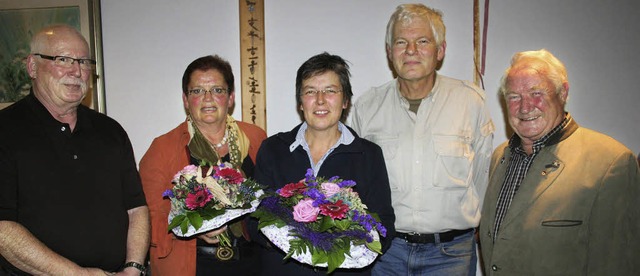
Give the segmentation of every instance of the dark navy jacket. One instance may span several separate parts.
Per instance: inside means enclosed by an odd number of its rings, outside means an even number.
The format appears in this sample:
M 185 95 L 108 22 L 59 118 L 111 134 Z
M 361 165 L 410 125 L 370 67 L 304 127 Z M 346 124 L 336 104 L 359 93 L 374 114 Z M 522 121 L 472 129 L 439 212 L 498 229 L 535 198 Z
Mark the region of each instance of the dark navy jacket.
M 358 137 L 354 130 L 349 129 L 356 139 L 349 145 L 340 145 L 329 154 L 323 163 L 317 176 L 327 178 L 338 176 L 342 179 L 356 181 L 354 188 L 370 211 L 378 214 L 387 231 L 387 238 L 381 238 L 384 252 L 390 245 L 395 233 L 394 223 L 395 217 L 391 203 L 390 189 L 387 172 L 381 148 L 372 142 Z M 307 170 L 311 166 L 307 152 L 299 145 L 292 153 L 289 148 L 294 141 L 301 124 L 290 131 L 279 133 L 268 138 L 263 142 L 258 152 L 254 178 L 260 183 L 267 186 L 273 191 L 289 183 L 297 182 L 304 178 Z M 326 274 L 326 270 L 316 269 L 315 271 L 309 266 L 303 266 L 294 260 L 282 261 L 285 255 L 282 251 L 273 248 L 264 254 L 263 263 L 263 270 L 265 274 L 273 273 L 277 270 L 279 275 L 287 275 Z M 341 275 L 344 271 L 349 275 L 354 274 L 369 275 L 373 264 L 363 269 L 336 270 L 332 275 Z

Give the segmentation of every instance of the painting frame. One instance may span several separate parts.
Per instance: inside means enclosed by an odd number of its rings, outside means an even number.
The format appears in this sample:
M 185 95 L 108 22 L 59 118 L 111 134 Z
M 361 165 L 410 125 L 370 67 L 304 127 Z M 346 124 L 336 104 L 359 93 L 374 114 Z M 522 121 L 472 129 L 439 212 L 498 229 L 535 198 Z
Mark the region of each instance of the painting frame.
M 3 25 L 8 26 L 14 26 L 17 28 L 25 28 L 24 33 L 20 38 L 30 40 L 35 30 L 51 24 L 66 23 L 54 20 L 47 21 L 55 17 L 38 18 L 37 24 L 33 24 L 34 20 L 28 20 L 30 13 L 55 13 L 63 10 L 70 11 L 78 16 L 76 26 L 88 42 L 92 58 L 96 60 L 96 66 L 90 81 L 90 88 L 83 102 L 83 104 L 101 113 L 106 113 L 106 103 L 104 87 L 104 68 L 103 63 L 101 13 L 100 0 L 58 0 L 54 1 L 46 0 L 24 0 L 20 1 L 4 0 L 0 0 L 0 12 L 3 12 L 0 17 L 4 14 L 18 14 L 27 16 L 6 16 L 2 21 Z M 1 36 L 5 35 L 9 32 L 2 32 L 0 36 L 3 43 L 14 43 L 12 39 Z M 0 103 L 0 109 L 1 109 L 13 103 L 9 102 Z M 7 22 L 12 20 L 21 21 L 11 25 L 7 25 Z M 28 41 L 16 41 L 15 43 L 26 43 L 28 46 Z M 23 64 L 25 60 L 21 60 Z

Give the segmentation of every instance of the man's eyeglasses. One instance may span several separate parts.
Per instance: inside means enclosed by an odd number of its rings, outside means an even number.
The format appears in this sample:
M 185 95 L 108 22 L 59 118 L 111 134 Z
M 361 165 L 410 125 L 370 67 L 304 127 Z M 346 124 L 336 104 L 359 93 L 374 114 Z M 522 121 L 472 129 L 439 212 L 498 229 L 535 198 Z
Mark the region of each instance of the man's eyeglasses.
M 76 62 L 79 64 L 81 69 L 86 70 L 92 70 L 96 64 L 96 61 L 91 59 L 78 59 L 70 57 L 64 56 L 50 56 L 37 53 L 32 55 L 40 56 L 41 58 L 54 61 L 54 64 L 61 67 L 68 68 L 72 67 Z
M 327 96 L 332 96 L 342 92 L 341 90 L 332 89 L 328 88 L 330 89 L 319 90 L 313 89 L 307 89 L 302 92 L 303 96 L 310 97 L 314 97 L 320 93 L 321 93 Z
M 227 93 L 228 89 L 226 88 L 218 87 L 214 87 L 209 90 L 208 90 L 201 88 L 197 88 L 188 90 L 188 94 L 190 95 L 199 96 L 203 96 L 208 92 L 213 96 L 219 96 L 224 94 Z

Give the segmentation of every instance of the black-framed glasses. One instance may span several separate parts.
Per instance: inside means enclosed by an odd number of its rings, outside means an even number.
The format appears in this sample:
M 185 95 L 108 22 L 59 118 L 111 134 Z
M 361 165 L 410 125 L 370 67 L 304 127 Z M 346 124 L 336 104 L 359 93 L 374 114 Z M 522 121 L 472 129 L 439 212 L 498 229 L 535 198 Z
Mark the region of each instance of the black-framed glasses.
M 311 97 L 315 97 L 318 93 L 321 93 L 328 96 L 332 96 L 338 94 L 342 92 L 342 90 L 340 90 L 328 88 L 328 89 L 321 90 L 311 89 L 307 89 L 302 92 L 303 96 Z
M 72 67 L 74 63 L 78 63 L 81 69 L 88 70 L 93 70 L 96 64 L 96 61 L 91 59 L 80 59 L 64 56 L 52 56 L 36 53 L 32 55 L 41 57 L 41 58 L 54 61 L 54 64 L 61 67 L 68 68 Z
M 214 87 L 208 90 L 201 88 L 196 88 L 188 90 L 188 94 L 190 95 L 199 96 L 203 96 L 208 92 L 213 96 L 219 96 L 224 94 L 228 92 L 227 88 L 218 87 Z

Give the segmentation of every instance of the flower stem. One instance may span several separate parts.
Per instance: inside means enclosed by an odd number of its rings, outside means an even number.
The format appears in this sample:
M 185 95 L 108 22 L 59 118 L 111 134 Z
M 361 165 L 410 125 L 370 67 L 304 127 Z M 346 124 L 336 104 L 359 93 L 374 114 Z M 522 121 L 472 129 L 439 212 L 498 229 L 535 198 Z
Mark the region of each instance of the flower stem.
M 231 241 L 228 232 L 226 230 L 221 234 L 216 237 L 219 239 L 219 246 L 224 247 L 231 247 Z

